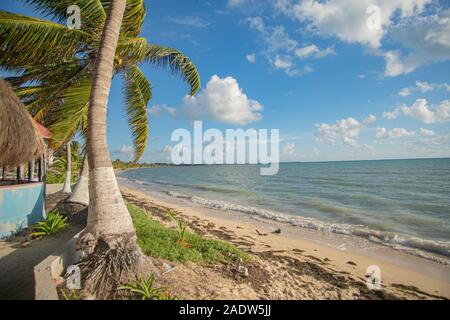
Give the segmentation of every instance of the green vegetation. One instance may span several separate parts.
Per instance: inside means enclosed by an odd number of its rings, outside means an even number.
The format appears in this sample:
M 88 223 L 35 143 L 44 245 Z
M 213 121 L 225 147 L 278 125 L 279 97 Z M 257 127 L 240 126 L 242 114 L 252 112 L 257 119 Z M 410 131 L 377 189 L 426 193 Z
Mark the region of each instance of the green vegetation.
M 189 246 L 188 242 L 186 240 L 186 233 L 188 225 L 187 223 L 177 218 L 175 213 L 171 210 L 170 210 L 167 212 L 171 219 L 176 223 L 178 230 L 178 241 L 184 246 Z
M 60 148 L 54 155 L 53 162 L 46 175 L 46 183 L 51 184 L 59 184 L 64 183 L 66 170 L 66 152 L 64 148 Z M 78 181 L 78 177 L 81 166 L 82 157 L 80 145 L 78 141 L 71 141 L 71 171 L 72 175 L 71 180 L 74 184 Z
M 112 162 L 113 166 L 114 169 L 118 170 L 122 170 L 140 168 L 148 168 L 155 167 L 168 166 L 171 164 L 157 163 L 143 163 L 129 162 L 125 162 L 121 160 L 117 159 Z
M 161 223 L 151 219 L 145 211 L 133 205 L 128 204 L 128 209 L 133 219 L 137 234 L 138 244 L 146 255 L 163 258 L 172 261 L 177 261 L 182 263 L 191 262 L 209 264 L 228 262 L 239 259 L 246 261 L 250 259 L 249 255 L 229 243 L 219 240 L 207 239 L 195 234 L 185 231 L 184 237 L 189 246 L 186 246 L 179 242 L 180 236 L 178 232 L 165 226 Z
M 0 32 L 2 43 L 0 54 L 0 67 L 16 75 L 6 79 L 12 84 L 34 118 L 50 128 L 53 140 L 59 144 L 70 140 L 78 133 L 85 134 L 88 123 L 89 99 L 93 82 L 94 67 L 100 47 L 101 34 L 105 24 L 110 4 L 109 0 L 96 1 L 88 0 L 25 0 L 21 1 L 30 4 L 39 16 L 48 17 L 53 21 L 31 17 L 0 10 Z M 147 105 L 152 96 L 152 86 L 141 69 L 142 64 L 146 62 L 159 67 L 165 67 L 172 73 L 182 78 L 190 86 L 190 94 L 194 95 L 200 88 L 200 77 L 194 64 L 182 53 L 174 49 L 148 42 L 146 38 L 140 36 L 146 13 L 145 0 L 133 0 L 127 2 L 114 59 L 114 75 L 123 79 L 125 113 L 132 134 L 134 151 L 134 160 L 138 160 L 144 152 L 148 138 L 148 124 Z M 80 29 L 71 28 L 66 24 L 68 7 L 76 3 L 81 11 L 82 22 Z
M 146 279 L 141 277 L 123 286 L 119 287 L 119 290 L 127 290 L 139 296 L 141 300 L 175 300 L 179 297 L 173 296 L 169 293 L 168 289 L 163 287 L 155 288 L 154 285 L 155 280 L 153 275 Z
M 62 288 L 60 289 L 61 295 L 62 295 L 64 300 L 82 300 L 82 298 L 78 290 L 71 290 Z
M 57 210 L 52 210 L 47 215 L 46 220 L 38 222 L 31 228 L 33 229 L 32 236 L 34 238 L 39 238 L 50 235 L 54 234 L 68 227 L 67 218 L 61 215 Z

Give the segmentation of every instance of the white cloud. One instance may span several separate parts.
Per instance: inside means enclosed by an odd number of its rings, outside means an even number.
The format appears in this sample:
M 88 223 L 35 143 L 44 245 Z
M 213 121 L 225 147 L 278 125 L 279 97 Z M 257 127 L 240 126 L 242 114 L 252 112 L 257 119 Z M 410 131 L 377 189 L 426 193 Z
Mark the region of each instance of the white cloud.
M 394 73 L 387 68 L 385 74 L 388 76 L 395 76 L 400 74 L 409 73 L 424 65 L 445 61 L 450 59 L 450 10 L 446 10 L 439 8 L 436 14 L 425 16 L 416 16 L 408 19 L 404 19 L 390 28 L 390 38 L 395 42 L 399 43 L 403 48 L 403 53 L 396 52 L 396 61 L 399 67 Z
M 383 112 L 382 117 L 390 120 L 397 118 L 400 113 L 399 107 L 398 109 L 397 107 L 394 111 L 388 112 Z
M 399 91 L 398 95 L 404 97 L 410 96 L 412 93 L 412 92 L 411 88 L 403 88 Z
M 293 63 L 292 63 L 290 58 L 286 56 L 284 56 L 276 55 L 274 63 L 273 63 L 276 68 L 281 69 L 290 69 L 293 67 Z
M 166 145 L 166 146 L 162 148 L 163 149 L 157 151 L 158 153 L 163 154 L 170 154 L 172 152 L 173 148 L 172 146 L 168 145 Z
M 283 154 L 290 156 L 295 154 L 295 143 L 286 143 L 282 150 Z
M 425 81 L 424 82 L 416 81 L 414 87 L 409 87 L 403 88 L 399 91 L 398 95 L 404 97 L 405 97 L 409 96 L 415 92 L 419 92 L 424 93 L 435 90 L 443 89 L 449 91 L 450 91 L 450 86 L 446 83 L 438 84 L 440 83 L 429 83 Z
M 422 128 L 420 128 L 419 133 L 420 135 L 430 137 L 430 136 L 434 136 L 435 134 L 435 132 L 431 130 Z
M 393 17 L 397 11 L 403 18 L 412 16 L 423 11 L 424 5 L 432 1 L 430 0 L 360 0 L 356 1 L 340 0 L 329 0 L 325 2 L 316 0 L 303 0 L 293 5 L 289 8 L 284 1 L 284 13 L 293 16 L 299 20 L 310 24 L 309 27 L 322 35 L 335 36 L 343 41 L 351 43 L 361 43 L 373 48 L 380 48 L 382 39 L 392 23 Z M 379 28 L 369 28 L 367 24 L 370 16 L 366 10 L 373 5 L 377 5 L 380 9 L 380 23 Z
M 299 77 L 309 73 L 315 72 L 313 68 L 309 66 L 306 66 L 301 69 L 302 70 L 297 69 L 285 70 L 286 74 L 292 77 Z
M 404 105 L 400 109 L 404 114 L 418 120 L 428 124 L 437 123 L 444 123 L 450 121 L 450 100 L 444 100 L 433 110 L 429 108 L 428 103 L 426 99 L 417 99 L 411 106 Z
M 237 80 L 231 77 L 221 78 L 215 74 L 208 82 L 205 88 L 196 96 L 191 97 L 187 95 L 184 99 L 185 110 L 189 116 L 195 119 L 199 119 L 205 117 L 221 122 L 232 124 L 244 125 L 255 121 L 259 121 L 262 117 L 260 112 L 264 108 L 258 101 L 250 99 L 245 95 L 243 91 L 239 86 Z
M 371 114 L 368 117 L 363 120 L 363 124 L 365 125 L 369 125 L 375 123 L 377 119 L 375 115 Z
M 301 58 L 305 58 L 314 54 L 318 52 L 319 50 L 319 48 L 315 45 L 310 45 L 308 46 L 296 49 L 295 52 L 297 56 Z
M 377 139 L 390 138 L 398 138 L 411 137 L 415 136 L 415 132 L 411 131 L 408 131 L 404 128 L 395 128 L 391 130 L 387 130 L 386 128 L 377 128 L 376 137 Z
M 160 115 L 165 112 L 172 116 L 176 116 L 177 112 L 176 108 L 170 107 L 164 104 L 159 104 L 161 105 L 155 105 L 151 107 L 148 109 L 148 113 L 156 117 Z
M 129 145 L 122 145 L 122 147 L 118 149 L 113 151 L 114 155 L 115 154 L 123 155 L 130 158 L 134 155 L 134 151 L 135 151 L 133 146 Z
M 187 26 L 196 27 L 200 27 L 200 28 L 209 26 L 210 24 L 209 22 L 205 21 L 201 18 L 196 16 L 185 16 L 183 17 L 170 17 L 169 20 L 170 21 L 177 24 Z
M 336 55 L 336 53 L 334 50 L 334 46 L 331 46 L 327 48 L 322 50 L 317 46 L 313 44 L 304 47 L 298 48 L 295 51 L 296 56 L 300 58 L 305 59 L 303 58 L 313 57 L 317 59 L 323 58 L 329 55 Z
M 247 61 L 251 63 L 255 63 L 256 61 L 256 56 L 253 52 L 252 54 L 247 54 L 246 57 Z
M 394 77 L 402 74 L 409 73 L 415 70 L 415 67 L 404 65 L 404 64 L 400 56 L 399 52 L 395 51 L 389 51 L 383 54 L 385 59 L 386 66 L 385 68 L 384 75 L 388 77 Z
M 370 53 L 384 57 L 386 64 L 384 75 L 390 77 L 412 72 L 422 65 L 450 60 L 450 10 L 441 2 L 429 0 L 360 0 L 356 1 L 342 0 L 300 0 L 296 1 L 286 0 L 276 0 L 274 6 L 276 10 L 307 25 L 303 28 L 309 32 L 324 36 L 333 36 L 345 42 L 362 44 L 368 48 Z M 388 36 L 390 42 L 400 46 L 396 49 L 383 50 L 383 42 Z
M 296 63 L 293 58 L 297 49 L 301 49 L 298 42 L 290 37 L 283 26 L 279 26 L 269 27 L 265 25 L 264 20 L 260 17 L 251 17 L 246 20 L 248 23 L 250 28 L 259 32 L 266 48 L 261 53 L 274 68 L 284 71 L 288 76 L 295 77 L 301 76 L 314 71 L 312 67 L 308 66 L 304 66 L 301 68 L 297 67 Z M 333 47 L 322 50 L 317 48 L 318 51 L 314 52 L 314 57 L 321 58 L 334 53 Z
M 422 82 L 416 81 L 416 86 L 420 91 L 424 93 L 434 89 L 436 87 L 432 84 L 430 84 L 426 82 Z
M 376 116 L 371 115 L 361 122 L 351 117 L 345 119 L 337 120 L 335 124 L 330 125 L 325 123 L 315 125 L 316 129 L 316 141 L 320 143 L 327 142 L 335 143 L 339 142 L 353 147 L 362 147 L 358 144 L 358 140 L 361 129 L 368 125 L 374 123 L 376 120 Z
M 260 17 L 250 17 L 252 18 L 248 18 L 247 20 L 249 24 L 250 28 L 258 31 L 261 33 L 266 33 L 265 26 L 263 19 Z
M 134 148 L 131 146 L 127 145 L 124 145 L 120 148 L 119 152 L 125 154 L 132 154 L 134 152 Z
M 281 52 L 291 52 L 298 47 L 298 43 L 295 39 L 290 38 L 285 29 L 284 26 L 266 27 L 265 23 L 261 17 L 252 17 L 247 19 L 247 23 L 248 22 L 251 29 L 258 31 L 262 36 L 262 38 L 266 46 L 264 53 L 267 55 L 272 55 Z
M 314 69 L 308 66 L 306 66 L 301 70 L 297 69 L 290 56 L 286 56 L 276 55 L 274 61 L 271 61 L 274 67 L 277 69 L 283 70 L 288 76 L 293 77 L 298 77 L 314 71 Z

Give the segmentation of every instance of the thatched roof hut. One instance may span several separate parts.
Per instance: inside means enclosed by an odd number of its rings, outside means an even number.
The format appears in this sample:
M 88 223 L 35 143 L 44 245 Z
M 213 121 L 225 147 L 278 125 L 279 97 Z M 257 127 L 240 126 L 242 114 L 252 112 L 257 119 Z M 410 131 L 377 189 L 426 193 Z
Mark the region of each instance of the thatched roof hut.
M 6 166 L 15 167 L 19 165 L 24 164 L 33 159 L 43 152 L 44 145 L 42 137 L 39 133 L 34 121 L 19 98 L 16 95 L 12 88 L 7 82 L 0 78 L 0 166 Z

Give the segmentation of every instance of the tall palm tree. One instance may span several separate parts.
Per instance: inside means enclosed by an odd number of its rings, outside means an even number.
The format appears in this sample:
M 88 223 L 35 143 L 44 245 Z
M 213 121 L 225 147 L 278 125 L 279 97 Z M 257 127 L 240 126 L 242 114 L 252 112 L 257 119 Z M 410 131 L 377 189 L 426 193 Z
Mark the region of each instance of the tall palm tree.
M 61 133 L 60 140 L 66 142 L 72 138 L 86 119 L 92 80 L 92 75 L 106 18 L 106 13 L 110 5 L 110 0 L 24 0 L 40 12 L 53 18 L 54 22 L 16 14 L 0 10 L 0 68 L 8 71 L 19 72 L 19 76 L 7 78 L 9 82 L 16 86 L 18 95 L 23 99 L 35 119 L 44 121 L 47 126 L 57 121 Z M 145 38 L 139 36 L 146 12 L 144 0 L 127 0 L 122 26 L 114 58 L 114 74 L 123 74 L 126 113 L 133 137 L 134 151 L 134 160 L 138 160 L 144 153 L 148 138 L 147 104 L 152 95 L 151 85 L 139 67 L 142 62 L 149 62 L 161 67 L 168 67 L 175 74 L 181 76 L 190 86 L 192 95 L 200 88 L 200 78 L 194 64 L 179 51 L 156 44 L 149 44 Z M 65 24 L 67 17 L 67 8 L 72 5 L 77 5 L 81 11 L 81 29 L 70 29 Z M 53 120 L 47 118 L 49 114 L 53 114 Z
M 88 186 L 89 180 L 89 167 L 88 160 L 86 152 L 83 158 L 80 172 L 79 179 L 70 197 L 67 201 L 71 203 L 75 203 L 80 204 L 84 206 L 89 206 L 89 190 Z
M 14 84 L 21 87 L 18 91 L 35 117 L 45 117 L 54 118 L 57 113 L 51 113 L 53 109 L 66 111 L 72 109 L 77 117 L 70 120 L 72 136 L 78 129 L 88 110 L 87 148 L 89 167 L 89 204 L 88 225 L 81 242 L 90 254 L 83 268 L 86 279 L 86 289 L 101 298 L 111 296 L 112 289 L 141 267 L 145 258 L 137 245 L 133 223 L 120 193 L 110 159 L 106 138 L 106 120 L 108 97 L 113 74 L 120 72 L 124 74 L 125 92 L 128 121 L 132 129 L 135 148 L 135 159 L 139 158 L 144 151 L 147 140 L 148 130 L 146 106 L 151 96 L 151 86 L 137 64 L 146 61 L 162 66 L 169 66 L 171 71 L 181 76 L 191 86 L 191 96 L 199 90 L 200 79 L 193 63 L 177 50 L 147 43 L 146 39 L 138 37 L 145 14 L 144 0 L 27 0 L 37 8 L 61 21 L 65 19 L 66 7 L 75 4 L 81 8 L 82 26 L 80 30 L 70 29 L 60 24 L 0 11 L 0 66 L 9 71 L 21 71 L 22 75 L 9 79 Z M 53 79 L 64 79 L 61 83 Z
M 90 200 L 87 229 L 83 239 L 84 243 L 92 253 L 86 266 L 87 274 L 86 289 L 102 296 L 109 286 L 115 287 L 111 281 L 112 277 L 119 278 L 119 283 L 131 275 L 127 273 L 124 278 L 120 276 L 129 271 L 136 272 L 143 261 L 143 255 L 136 243 L 136 235 L 132 220 L 123 200 L 116 180 L 109 154 L 106 136 L 106 125 L 108 101 L 114 68 L 114 58 L 126 4 L 126 0 L 111 0 L 108 14 L 100 44 L 97 60 L 95 64 L 92 90 L 89 101 L 87 146 L 90 174 L 90 181 L 89 188 Z
M 18 95 L 22 98 L 34 117 L 50 127 L 55 141 L 58 141 L 57 148 L 73 138 L 77 132 L 82 134 L 86 130 L 90 91 L 92 86 L 92 75 L 107 11 L 110 4 L 110 0 L 24 0 L 42 13 L 53 18 L 54 22 L 0 11 L 0 67 L 9 71 L 20 72 L 19 76 L 8 78 L 10 82 L 16 86 Z M 144 0 L 128 0 L 114 58 L 114 74 L 122 74 L 124 79 L 125 105 L 129 125 L 132 133 L 135 153 L 134 160 L 138 160 L 144 152 L 148 137 L 147 105 L 152 95 L 150 83 L 139 68 L 140 63 L 149 62 L 161 67 L 168 66 L 172 72 L 181 76 L 191 86 L 191 94 L 195 94 L 200 86 L 200 79 L 194 64 L 185 56 L 177 50 L 154 44 L 148 44 L 145 38 L 139 37 L 142 24 L 146 13 Z M 62 24 L 67 19 L 66 8 L 73 4 L 78 5 L 81 10 L 81 29 L 70 29 Z M 69 201 L 87 203 L 87 179 L 81 179 Z
M 72 175 L 71 168 L 72 164 L 71 159 L 72 155 L 71 148 L 71 142 L 69 141 L 66 145 L 66 169 L 63 190 L 64 193 L 70 193 L 72 192 L 71 185 L 71 173 Z

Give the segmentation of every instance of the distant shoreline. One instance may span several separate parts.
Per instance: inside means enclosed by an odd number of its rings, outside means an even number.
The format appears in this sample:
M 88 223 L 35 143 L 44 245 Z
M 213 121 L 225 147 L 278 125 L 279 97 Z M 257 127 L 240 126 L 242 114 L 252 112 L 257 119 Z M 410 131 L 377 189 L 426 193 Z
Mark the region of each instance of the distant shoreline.
M 313 163 L 329 163 L 352 162 L 359 162 L 382 161 L 399 161 L 429 160 L 440 159 L 444 160 L 446 159 L 450 159 L 450 157 L 440 157 L 418 158 L 397 158 L 375 159 L 361 159 L 351 160 L 353 159 L 345 160 L 329 160 L 307 161 L 280 161 L 279 164 L 285 164 L 306 163 L 304 164 Z M 170 163 L 157 163 L 153 164 L 149 164 L 141 167 L 132 168 L 135 169 L 153 168 L 164 167 L 176 167 L 197 166 L 213 166 L 240 165 L 238 166 L 245 165 L 264 165 L 262 164 L 180 164 L 178 165 Z M 126 170 L 125 168 L 120 170 Z

